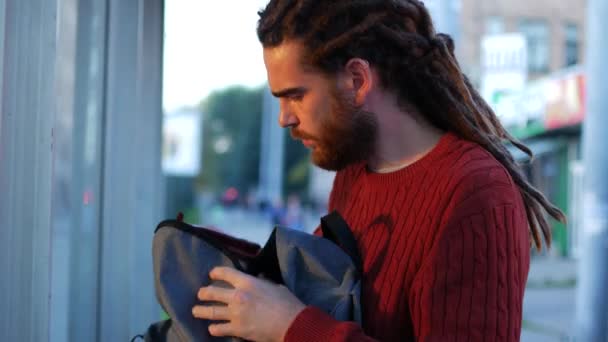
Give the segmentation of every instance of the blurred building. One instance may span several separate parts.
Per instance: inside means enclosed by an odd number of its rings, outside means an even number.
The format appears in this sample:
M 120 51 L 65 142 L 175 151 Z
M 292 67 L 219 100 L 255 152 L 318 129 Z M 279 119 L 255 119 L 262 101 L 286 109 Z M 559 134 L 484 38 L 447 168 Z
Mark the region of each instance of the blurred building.
M 495 112 L 502 118 L 515 118 L 502 121 L 511 134 L 525 143 L 535 153 L 535 159 L 530 162 L 524 154 L 512 147 L 512 152 L 518 161 L 522 162 L 529 180 L 547 196 L 550 200 L 566 213 L 568 220 L 568 226 L 554 222 L 554 244 L 553 253 L 562 256 L 577 257 L 581 214 L 581 190 L 583 173 L 581 149 L 581 127 L 586 114 L 585 92 L 586 78 L 581 67 L 574 67 L 545 76 L 527 84 L 523 90 L 502 96 L 496 103 Z
M 470 78 L 510 132 L 529 146 L 537 157 L 530 163 L 524 154 L 512 148 L 516 158 L 523 163 L 528 179 L 548 197 L 552 202 L 565 211 L 569 219 L 568 227 L 558 223 L 553 224 L 553 248 L 550 254 L 574 257 L 578 256 L 578 239 L 580 216 L 580 188 L 583 172 L 581 161 L 581 124 L 585 116 L 585 76 L 581 66 L 584 62 L 586 0 L 486 0 L 482 1 L 461 0 L 459 14 L 460 29 L 458 33 L 457 52 L 462 69 Z
M 528 69 L 530 79 L 534 79 L 552 72 L 584 62 L 585 32 L 586 0 L 536 0 L 532 1 L 520 0 L 459 0 L 460 4 L 460 28 L 457 52 L 463 69 L 475 83 L 479 84 L 482 69 L 481 56 L 481 40 L 486 35 L 492 35 L 517 32 L 522 33 L 527 39 Z
M 584 169 L 581 160 L 581 125 L 585 116 L 585 77 L 582 66 L 585 59 L 585 38 L 586 0 L 423 0 L 434 20 L 437 31 L 450 34 L 455 39 L 457 56 L 462 69 L 500 118 L 504 126 L 517 138 L 523 141 L 535 153 L 535 159 L 531 162 L 518 150 L 512 149 L 513 154 L 523 165 L 529 180 L 569 217 L 568 227 L 553 221 L 553 247 L 550 254 L 577 258 L 580 227 L 581 205 L 580 191 Z

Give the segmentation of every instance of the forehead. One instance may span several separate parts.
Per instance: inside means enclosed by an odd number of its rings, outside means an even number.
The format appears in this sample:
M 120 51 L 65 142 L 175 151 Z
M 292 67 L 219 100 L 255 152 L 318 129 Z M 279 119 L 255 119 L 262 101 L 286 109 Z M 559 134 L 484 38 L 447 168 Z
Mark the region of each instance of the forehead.
M 276 91 L 287 88 L 303 86 L 312 82 L 316 82 L 323 78 L 321 73 L 317 71 L 313 71 L 312 68 L 306 68 L 301 64 L 304 48 L 300 43 L 294 42 L 285 42 L 275 47 L 264 48 L 264 60 L 267 71 L 268 80 L 271 90 Z

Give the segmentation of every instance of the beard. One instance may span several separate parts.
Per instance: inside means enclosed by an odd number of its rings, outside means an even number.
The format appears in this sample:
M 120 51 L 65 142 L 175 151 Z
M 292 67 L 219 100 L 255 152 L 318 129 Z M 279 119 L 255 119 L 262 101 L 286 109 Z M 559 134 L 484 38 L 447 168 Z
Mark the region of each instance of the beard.
M 367 160 L 373 154 L 377 135 L 377 120 L 375 114 L 364 110 L 354 105 L 354 101 L 342 94 L 334 87 L 330 93 L 331 99 L 331 113 L 327 114 L 320 124 L 321 130 L 319 136 L 315 137 L 292 128 L 291 134 L 295 138 L 307 139 L 315 141 L 315 146 L 312 151 L 311 159 L 314 164 L 323 169 L 331 171 L 339 171 L 352 164 Z

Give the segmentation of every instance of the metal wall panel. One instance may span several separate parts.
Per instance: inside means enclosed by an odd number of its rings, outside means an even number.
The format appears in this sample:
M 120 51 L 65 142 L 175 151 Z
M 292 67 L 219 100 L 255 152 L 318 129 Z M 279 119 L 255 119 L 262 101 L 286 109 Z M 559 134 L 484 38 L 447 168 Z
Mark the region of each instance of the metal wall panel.
M 1 39 L 3 43 L 0 104 L 1 121 L 0 148 L 0 304 L 0 341 L 48 341 L 51 216 L 53 141 L 53 127 L 56 108 L 55 88 L 57 39 L 56 33 L 58 2 L 51 0 L 33 0 L 29 1 L 5 0 L 2 4 L 3 26 Z
M 72 132 L 79 129 L 74 124 L 75 79 L 77 46 L 76 41 L 78 26 L 77 0 L 62 0 L 59 4 L 57 23 L 57 42 L 56 57 L 57 63 L 54 93 L 56 100 L 56 109 L 53 127 L 54 146 L 53 153 L 53 175 L 52 179 L 53 195 L 51 199 L 52 207 L 51 263 L 50 306 L 50 323 L 49 340 L 54 341 L 67 341 L 67 328 L 70 322 L 67 311 L 69 301 L 73 294 L 69 286 L 70 260 L 73 256 L 69 238 L 71 232 L 73 220 L 78 209 L 78 201 L 72 194 L 74 184 L 81 176 L 73 170 L 74 158 L 74 141 Z
M 122 341 L 144 331 L 148 324 L 160 317 L 160 311 L 154 297 L 151 254 L 151 240 L 155 224 L 162 218 L 163 187 L 160 169 L 163 5 L 162 0 L 0 0 L 0 341 Z
M 151 322 L 160 319 L 160 308 L 156 301 L 153 284 L 152 259 L 151 251 L 153 231 L 160 220 L 164 219 L 164 186 L 161 174 L 162 126 L 162 85 L 164 4 L 162 0 L 143 0 L 142 4 L 140 34 L 140 47 L 138 57 L 138 76 L 140 84 L 138 88 L 137 134 L 137 153 L 141 156 L 134 171 L 137 175 L 135 185 L 136 199 L 136 212 L 131 251 L 134 255 L 131 266 L 130 298 L 132 302 L 130 309 L 130 334 L 143 332 Z
M 103 225 L 101 255 L 101 317 L 100 341 L 121 341 L 143 332 L 150 322 L 159 319 L 160 312 L 154 298 L 151 253 L 151 240 L 155 226 L 162 217 L 163 212 L 159 200 L 161 193 L 160 160 L 161 126 L 162 25 L 163 1 L 132 1 L 110 0 L 109 15 L 107 100 L 106 104 L 105 149 L 103 214 L 102 219 Z
M 5 35 L 6 15 L 5 17 L 6 0 L 0 0 L 0 111 L 2 107 L 3 108 L 2 104 L 3 84 L 4 82 L 2 81 L 3 77 L 4 63 L 4 57 L 5 51 L 4 47 L 5 39 Z M 2 132 L 2 121 L 0 118 L 0 135 Z
M 53 267 L 51 288 L 54 299 L 51 303 L 51 341 L 95 341 L 98 335 L 99 250 L 101 226 L 101 179 L 103 160 L 102 154 L 105 83 L 105 69 L 107 0 L 62 0 L 62 7 L 59 33 L 64 43 L 60 51 L 60 58 L 70 66 L 70 72 L 64 73 L 63 85 L 57 89 L 62 106 L 56 125 L 57 138 L 70 153 L 56 153 L 54 184 L 63 189 L 64 196 L 55 196 L 54 201 Z

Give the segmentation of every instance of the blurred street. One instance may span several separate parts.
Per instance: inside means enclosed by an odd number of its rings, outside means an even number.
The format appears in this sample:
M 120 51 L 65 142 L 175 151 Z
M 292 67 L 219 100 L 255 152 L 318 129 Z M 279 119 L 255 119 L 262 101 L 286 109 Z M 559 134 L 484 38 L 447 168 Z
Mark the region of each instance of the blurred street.
M 566 288 L 527 288 L 524 301 L 524 322 L 522 332 L 521 341 L 526 342 L 540 342 L 563 341 L 569 341 L 568 337 L 572 335 L 574 326 L 573 322 L 575 305 L 575 287 L 570 287 Z
M 199 224 L 208 227 L 212 227 L 225 233 L 263 245 L 268 238 L 272 230 L 273 226 L 271 219 L 268 215 L 260 211 L 250 211 L 239 208 L 234 208 L 226 209 L 219 207 L 215 207 L 207 211 L 202 210 L 200 215 L 201 219 Z M 320 216 L 306 210 L 302 210 L 303 231 L 312 232 L 318 225 Z
M 536 342 L 569 341 L 568 337 L 572 335 L 574 326 L 573 321 L 574 319 L 577 263 L 570 259 L 560 259 L 549 257 L 538 257 L 532 260 L 524 302 L 524 319 L 521 342 Z

